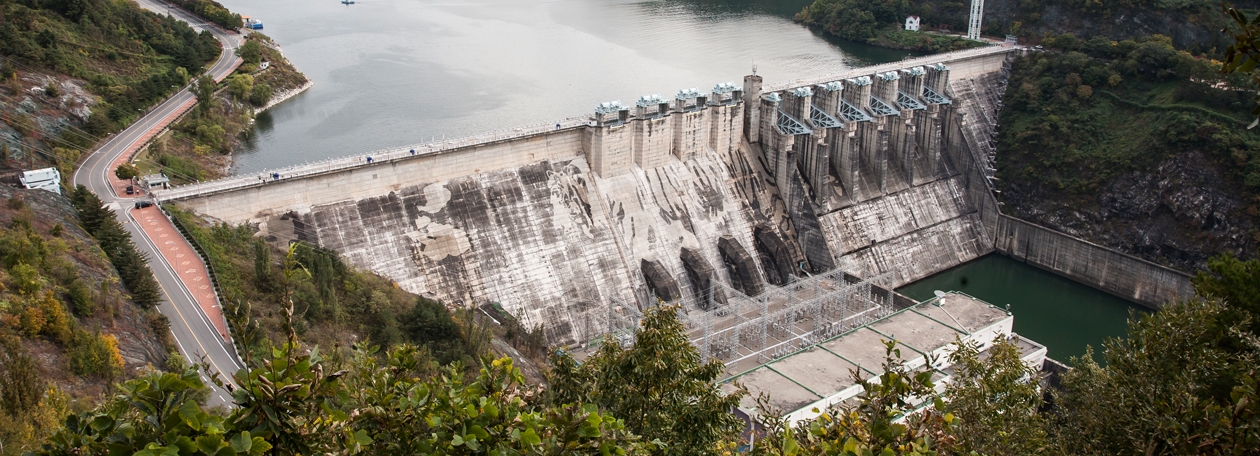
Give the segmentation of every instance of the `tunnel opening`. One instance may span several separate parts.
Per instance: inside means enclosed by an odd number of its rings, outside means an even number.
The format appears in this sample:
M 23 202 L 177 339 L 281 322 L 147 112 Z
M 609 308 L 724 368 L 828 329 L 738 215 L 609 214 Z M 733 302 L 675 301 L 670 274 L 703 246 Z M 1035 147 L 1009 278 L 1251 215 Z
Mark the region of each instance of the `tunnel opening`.
M 643 274 L 650 293 L 657 298 L 666 303 L 678 300 L 681 296 L 678 285 L 669 273 L 658 261 L 643 259 L 641 262 L 641 270 Z
M 756 247 L 767 277 L 767 281 L 775 285 L 781 286 L 790 283 L 795 268 L 791 253 L 786 244 L 777 234 L 764 227 L 758 227 L 754 230 L 756 241 Z
M 756 265 L 753 259 L 741 245 L 734 239 L 728 236 L 723 236 L 718 241 L 719 251 L 728 270 L 731 281 L 731 286 L 749 296 L 755 296 L 760 294 L 764 287 L 756 269 Z
M 684 247 L 680 255 L 686 274 L 692 286 L 697 304 L 702 310 L 708 310 L 717 306 L 726 304 L 726 296 L 722 290 L 714 286 L 716 272 L 698 251 Z

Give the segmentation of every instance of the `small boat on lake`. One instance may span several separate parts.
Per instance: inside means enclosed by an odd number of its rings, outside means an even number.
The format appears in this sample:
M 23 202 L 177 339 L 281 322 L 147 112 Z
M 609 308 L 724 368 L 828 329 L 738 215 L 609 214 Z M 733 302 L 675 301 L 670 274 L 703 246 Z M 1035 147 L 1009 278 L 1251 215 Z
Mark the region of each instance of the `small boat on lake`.
M 263 23 L 248 16 L 242 16 L 243 21 L 245 29 L 258 30 L 263 29 Z

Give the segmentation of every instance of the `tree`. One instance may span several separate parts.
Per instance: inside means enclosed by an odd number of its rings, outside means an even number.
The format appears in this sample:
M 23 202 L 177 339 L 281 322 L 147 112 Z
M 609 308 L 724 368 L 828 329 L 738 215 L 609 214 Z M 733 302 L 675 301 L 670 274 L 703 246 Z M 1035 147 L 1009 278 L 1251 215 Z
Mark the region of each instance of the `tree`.
M 632 346 L 624 349 L 615 339 L 608 338 L 598 352 L 579 365 L 567 355 L 558 352 L 551 357 L 552 371 L 548 376 L 550 387 L 548 394 L 552 406 L 593 402 L 608 413 L 625 420 L 627 428 L 649 440 L 659 440 L 669 454 L 711 454 L 722 441 L 733 439 L 743 426 L 743 421 L 729 412 L 739 405 L 743 390 L 727 395 L 721 393 L 715 384 L 726 368 L 719 359 L 703 363 L 696 347 L 689 342 L 678 316 L 677 305 L 649 310 Z
M 1012 340 L 1002 337 L 987 350 L 987 359 L 981 360 L 977 344 L 961 342 L 949 358 L 955 371 L 946 388 L 944 412 L 951 413 L 960 420 L 953 433 L 959 440 L 959 453 L 998 454 L 1045 454 L 1049 446 L 1047 435 L 1048 423 L 1038 411 L 1043 403 L 1039 382 L 1039 373 L 1022 361 L 1020 349 Z
M 44 382 L 41 375 L 39 365 L 22 344 L 18 337 L 0 333 L 0 410 L 10 415 L 16 415 L 31 410 L 40 403 L 44 389 Z
M 1260 397 L 1256 390 L 1257 364 L 1260 345 L 1250 333 L 1250 317 L 1231 311 L 1219 302 L 1199 298 L 1166 305 L 1161 311 L 1129 320 L 1128 340 L 1113 339 L 1105 342 L 1105 367 L 1094 362 L 1091 354 L 1071 360 L 1076 367 L 1062 376 L 1062 392 L 1055 394 L 1054 439 L 1065 448 L 1081 454 L 1248 454 L 1260 443 Z
M 261 107 L 265 105 L 271 99 L 273 92 L 271 86 L 265 83 L 259 83 L 254 85 L 252 90 L 249 95 L 249 100 L 251 104 Z
M 270 250 L 264 239 L 260 238 L 256 238 L 253 244 L 254 262 L 255 278 L 260 283 L 269 283 L 272 279 Z
M 1238 33 L 1233 33 L 1234 43 L 1227 48 L 1225 58 L 1220 70 L 1222 74 L 1236 73 L 1250 74 L 1252 81 L 1255 85 L 1260 85 L 1260 75 L 1254 71 L 1260 63 L 1260 14 L 1248 20 L 1244 13 L 1222 2 L 1220 7 L 1232 18 L 1239 29 Z M 1251 112 L 1256 119 L 1249 125 L 1249 129 L 1260 124 L 1260 91 L 1255 98 L 1257 103 Z
M 213 103 L 213 99 L 217 84 L 210 75 L 206 74 L 199 77 L 193 86 L 192 91 L 196 97 L 200 113 L 203 117 L 208 115 L 211 111 Z
M 78 185 L 71 196 L 71 200 L 76 209 L 79 218 L 85 230 L 95 238 L 114 266 L 135 303 L 143 307 L 154 307 L 161 301 L 161 291 L 148 266 L 146 256 L 139 251 L 112 211 L 104 207 L 102 201 L 84 186 Z
M 370 442 L 363 450 L 378 454 L 623 454 L 636 452 L 643 447 L 638 438 L 626 430 L 623 422 L 591 405 L 549 406 L 530 402 L 538 396 L 523 384 L 523 376 L 509 358 L 483 361 L 479 374 L 466 384 L 459 364 L 448 366 L 437 377 L 422 381 L 416 376 L 422 360 L 416 346 L 404 344 L 389 351 L 383 361 L 375 355 L 375 348 L 357 347 L 348 380 L 352 407 L 359 412 L 351 421 L 356 435 L 363 432 Z
M 260 437 L 229 428 L 223 417 L 210 414 L 202 410 L 195 400 L 205 387 L 195 367 L 175 373 L 152 371 L 120 385 L 118 395 L 93 411 L 70 415 L 34 455 L 100 454 L 133 454 L 147 456 L 170 454 L 245 455 L 259 456 L 271 449 L 271 445 Z
M 462 349 L 460 328 L 444 305 L 438 302 L 419 297 L 411 310 L 399 316 L 398 321 L 401 333 L 411 342 L 427 348 L 443 364 L 462 359 L 465 354 Z
M 229 82 L 228 89 L 237 100 L 244 100 L 249 96 L 254 84 L 253 77 L 247 74 L 239 74 L 232 77 Z
M 124 364 L 117 346 L 117 339 L 111 334 L 90 333 L 80 330 L 76 335 L 74 344 L 68 351 L 70 368 L 78 376 L 111 379 L 121 374 Z
M 247 39 L 244 44 L 237 48 L 236 55 L 240 57 L 248 64 L 258 64 L 262 58 L 261 47 L 257 40 Z
M 1248 313 L 1252 319 L 1260 319 L 1260 260 L 1240 261 L 1228 253 L 1209 259 L 1208 270 L 1199 272 L 1192 280 L 1198 295 L 1219 298 L 1231 307 Z
M 118 166 L 115 171 L 115 176 L 122 180 L 130 180 L 136 177 L 139 177 L 140 173 L 139 169 L 134 165 L 130 163 L 123 163 Z

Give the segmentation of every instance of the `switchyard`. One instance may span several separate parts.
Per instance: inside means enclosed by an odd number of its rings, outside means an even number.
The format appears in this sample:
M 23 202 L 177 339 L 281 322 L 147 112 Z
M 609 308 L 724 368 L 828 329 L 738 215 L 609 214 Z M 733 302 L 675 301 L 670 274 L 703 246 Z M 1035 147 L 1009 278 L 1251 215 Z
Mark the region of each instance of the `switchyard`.
M 756 296 L 750 297 L 721 285 L 728 297 L 726 305 L 690 312 L 686 318 L 689 339 L 699 348 L 704 359 L 721 359 L 730 371 L 738 371 L 782 357 L 804 347 L 885 316 L 892 311 L 891 294 L 874 294 L 878 282 L 887 281 L 887 275 L 871 279 L 860 279 L 839 270 L 795 281 L 783 287 L 775 286 Z
M 782 357 L 820 341 L 887 316 L 895 309 L 894 294 L 881 284 L 888 281 L 888 274 L 865 279 L 840 271 L 829 272 L 793 281 L 786 286 L 769 286 L 753 297 L 718 281 L 713 288 L 700 294 L 701 298 L 684 297 L 676 300 L 689 339 L 699 350 L 703 360 L 718 359 L 726 365 L 729 372 L 738 372 Z M 612 339 L 597 338 L 578 350 L 579 357 L 609 340 L 629 346 L 643 316 L 636 306 L 613 300 L 608 307 L 608 323 Z M 659 303 L 665 304 L 665 300 L 657 298 Z

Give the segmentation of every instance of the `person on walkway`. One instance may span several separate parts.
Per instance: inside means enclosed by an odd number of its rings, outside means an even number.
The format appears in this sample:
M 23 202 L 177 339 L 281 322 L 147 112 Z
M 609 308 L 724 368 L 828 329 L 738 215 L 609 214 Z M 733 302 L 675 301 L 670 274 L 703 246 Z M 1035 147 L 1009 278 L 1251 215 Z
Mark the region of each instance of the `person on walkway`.
M 370 164 L 374 161 L 373 160 L 371 156 L 367 156 L 366 158 L 366 162 L 369 164 Z
M 415 156 L 416 152 L 415 149 L 410 149 L 410 155 Z

